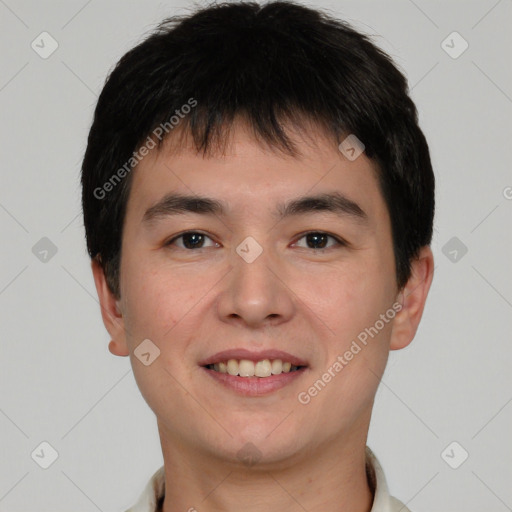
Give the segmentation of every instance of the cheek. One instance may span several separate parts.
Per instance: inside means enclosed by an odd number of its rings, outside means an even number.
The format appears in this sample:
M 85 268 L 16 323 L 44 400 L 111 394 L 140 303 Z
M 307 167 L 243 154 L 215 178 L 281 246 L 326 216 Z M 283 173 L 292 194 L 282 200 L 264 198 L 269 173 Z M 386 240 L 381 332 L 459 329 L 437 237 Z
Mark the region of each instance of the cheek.
M 321 382 L 316 389 L 322 389 L 314 400 L 318 408 L 323 411 L 324 418 L 339 426 L 348 417 L 356 417 L 371 408 L 375 393 L 387 361 L 392 320 L 391 314 L 387 318 L 387 323 L 379 319 L 392 307 L 392 298 L 388 291 L 388 277 L 382 274 L 378 268 L 368 265 L 337 273 L 331 272 L 330 279 L 323 281 L 315 293 L 311 287 L 304 286 L 304 293 L 308 293 L 308 304 L 330 329 L 324 342 L 325 354 L 311 379 L 311 385 L 320 380 L 327 383 L 324 391 Z
M 161 411 L 172 410 L 174 406 L 168 401 L 179 400 L 183 391 L 176 379 L 180 372 L 180 363 L 186 343 L 187 335 L 184 330 L 187 326 L 183 319 L 197 301 L 192 290 L 186 287 L 179 276 L 179 272 L 164 272 L 160 269 L 148 271 L 141 265 L 131 267 L 126 264 L 127 273 L 130 277 L 126 282 L 126 323 L 131 362 L 135 379 L 142 395 L 149 406 L 156 414 L 161 414 Z M 158 356 L 147 366 L 140 361 L 135 352 L 140 343 L 147 338 L 155 345 Z
M 349 262 L 345 265 L 330 265 L 309 273 L 303 273 L 294 280 L 294 291 L 301 300 L 312 310 L 323 325 L 329 327 L 328 331 L 340 346 L 358 334 L 364 328 L 374 324 L 380 314 L 385 312 L 391 306 L 393 298 L 391 282 L 393 277 L 383 269 L 383 262 L 370 258 Z
M 150 338 L 160 339 L 166 332 L 170 331 L 196 302 L 198 280 L 185 280 L 183 274 L 178 270 L 170 271 L 152 264 L 145 265 L 127 257 L 123 268 L 124 282 L 124 296 L 126 312 L 131 334 L 141 335 Z
M 387 323 L 382 321 L 380 315 L 386 313 L 392 305 L 393 298 L 390 284 L 395 276 L 383 271 L 382 262 L 374 258 L 339 269 L 332 269 L 315 286 L 304 284 L 303 292 L 307 294 L 308 304 L 330 329 L 323 331 L 326 336 L 324 340 L 325 355 L 319 362 L 313 381 L 319 378 L 323 381 L 332 378 L 329 388 L 318 401 L 318 406 L 331 410 L 328 414 L 339 419 L 349 409 L 362 409 L 370 407 L 388 356 L 392 317 L 388 314 Z

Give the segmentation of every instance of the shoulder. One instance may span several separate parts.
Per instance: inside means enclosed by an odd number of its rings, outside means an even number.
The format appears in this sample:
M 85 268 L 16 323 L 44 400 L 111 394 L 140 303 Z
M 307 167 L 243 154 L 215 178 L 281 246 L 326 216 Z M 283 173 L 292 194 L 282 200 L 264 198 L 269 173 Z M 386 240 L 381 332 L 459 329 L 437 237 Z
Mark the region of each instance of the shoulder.
M 160 502 L 165 492 L 165 477 L 164 466 L 162 466 L 154 473 L 145 487 L 136 504 L 124 512 L 155 512 L 158 510 Z
M 411 512 L 402 502 L 389 494 L 386 478 L 382 467 L 377 458 L 370 448 L 366 446 L 366 468 L 369 485 L 374 495 L 374 500 L 371 512 Z
M 390 498 L 390 503 L 391 509 L 390 507 L 390 512 L 411 512 L 409 508 L 408 508 L 400 501 L 392 496 Z

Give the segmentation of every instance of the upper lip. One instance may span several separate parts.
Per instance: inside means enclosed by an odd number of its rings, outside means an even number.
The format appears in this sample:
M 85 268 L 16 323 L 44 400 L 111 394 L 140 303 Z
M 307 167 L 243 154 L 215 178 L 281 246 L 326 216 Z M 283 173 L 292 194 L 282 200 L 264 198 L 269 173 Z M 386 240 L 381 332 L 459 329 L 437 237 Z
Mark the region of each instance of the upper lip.
M 272 360 L 279 359 L 285 362 L 289 362 L 295 366 L 307 366 L 307 362 L 300 358 L 286 352 L 280 350 L 272 349 L 256 352 L 241 348 L 237 348 L 218 352 L 200 361 L 199 366 L 205 366 L 221 362 L 224 362 L 230 359 L 241 360 L 249 360 L 255 362 L 267 359 Z

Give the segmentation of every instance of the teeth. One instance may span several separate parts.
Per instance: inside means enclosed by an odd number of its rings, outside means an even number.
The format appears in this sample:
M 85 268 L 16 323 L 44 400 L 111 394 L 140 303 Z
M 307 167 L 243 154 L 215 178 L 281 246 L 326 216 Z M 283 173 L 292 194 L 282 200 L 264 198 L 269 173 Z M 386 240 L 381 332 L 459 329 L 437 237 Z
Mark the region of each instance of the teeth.
M 212 369 L 221 373 L 226 373 L 233 376 L 250 377 L 256 376 L 262 378 L 297 370 L 299 366 L 294 366 L 289 362 L 284 362 L 279 359 L 272 360 L 267 359 L 259 361 L 255 363 L 249 360 L 239 360 L 231 359 L 226 362 L 220 362 L 208 366 Z
M 229 359 L 227 363 L 227 373 L 234 376 L 238 375 L 239 365 L 238 366 L 238 361 L 233 359 Z
M 241 360 L 238 364 L 238 372 L 241 377 L 251 377 L 255 375 L 255 366 L 253 362 L 248 360 Z
M 272 366 L 270 360 L 266 359 L 267 360 L 260 361 L 256 363 L 254 375 L 258 377 L 267 377 L 271 375 L 272 373 Z
M 272 361 L 272 374 L 277 375 L 282 373 L 282 369 L 283 365 L 281 360 L 279 359 L 277 359 Z

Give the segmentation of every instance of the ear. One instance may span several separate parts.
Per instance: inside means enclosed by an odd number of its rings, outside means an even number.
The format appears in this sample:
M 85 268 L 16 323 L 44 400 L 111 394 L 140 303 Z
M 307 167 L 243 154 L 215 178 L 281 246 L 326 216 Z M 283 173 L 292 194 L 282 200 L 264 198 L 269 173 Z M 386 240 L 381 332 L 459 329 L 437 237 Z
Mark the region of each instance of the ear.
M 409 345 L 415 335 L 422 316 L 426 300 L 433 278 L 434 265 L 432 252 L 429 246 L 425 246 L 420 251 L 419 255 L 412 263 L 411 276 L 405 286 L 399 293 L 397 300 L 402 306 L 400 310 L 396 315 L 393 321 L 391 337 L 390 350 L 396 350 L 401 349 Z
M 112 339 L 109 345 L 109 349 L 112 354 L 120 356 L 128 356 L 129 352 L 126 341 L 126 337 L 124 321 L 120 307 L 120 300 L 116 299 L 109 287 L 102 267 L 97 259 L 91 259 L 91 266 L 100 304 L 102 317 L 104 324 Z

